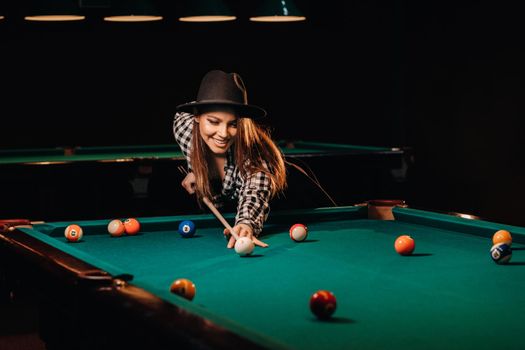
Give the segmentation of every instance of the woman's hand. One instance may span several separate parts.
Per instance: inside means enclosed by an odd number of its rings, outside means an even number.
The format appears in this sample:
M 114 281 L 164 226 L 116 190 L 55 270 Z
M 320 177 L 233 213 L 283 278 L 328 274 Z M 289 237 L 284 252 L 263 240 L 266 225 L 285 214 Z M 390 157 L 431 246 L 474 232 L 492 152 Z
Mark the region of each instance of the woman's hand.
M 182 187 L 190 194 L 194 194 L 195 192 L 195 185 L 196 181 L 195 176 L 192 172 L 188 172 L 186 176 L 181 183 Z
M 253 231 L 250 225 L 240 223 L 231 229 L 236 233 L 238 237 L 248 237 L 253 241 L 255 245 L 264 248 L 269 246 L 265 243 L 253 236 Z M 227 248 L 233 248 L 235 244 L 236 240 L 234 236 L 230 233 L 228 229 L 224 229 L 224 234 L 227 239 L 229 237 Z

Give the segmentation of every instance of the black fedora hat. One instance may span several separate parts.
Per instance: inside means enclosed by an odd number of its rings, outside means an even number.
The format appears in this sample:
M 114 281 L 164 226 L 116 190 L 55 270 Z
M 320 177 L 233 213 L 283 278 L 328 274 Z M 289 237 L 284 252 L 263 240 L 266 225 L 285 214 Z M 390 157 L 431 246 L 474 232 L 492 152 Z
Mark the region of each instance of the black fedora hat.
M 266 116 L 266 111 L 260 107 L 248 104 L 247 99 L 246 89 L 240 76 L 236 73 L 226 73 L 220 70 L 211 70 L 203 78 L 200 85 L 196 101 L 177 106 L 177 110 L 194 114 L 198 114 L 203 111 L 215 108 L 224 108 L 233 109 L 238 117 L 261 118 Z

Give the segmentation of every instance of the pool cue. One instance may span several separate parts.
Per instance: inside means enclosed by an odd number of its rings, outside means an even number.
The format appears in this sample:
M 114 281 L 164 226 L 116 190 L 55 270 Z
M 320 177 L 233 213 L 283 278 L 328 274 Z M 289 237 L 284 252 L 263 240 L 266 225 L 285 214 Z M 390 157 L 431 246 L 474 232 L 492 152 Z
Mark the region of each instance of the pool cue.
M 203 201 L 224 226 L 229 230 L 231 235 L 237 240 L 239 239 L 238 235 L 233 231 L 233 229 L 221 214 L 213 204 L 207 197 L 203 197 Z
M 203 201 L 217 218 L 224 226 L 226 228 L 229 230 L 231 235 L 237 240 L 239 239 L 238 235 L 234 232 L 232 228 L 222 215 L 213 204 L 207 197 L 203 197 Z M 179 165 L 178 170 L 182 173 L 186 175 L 188 174 L 188 172 L 183 166 Z

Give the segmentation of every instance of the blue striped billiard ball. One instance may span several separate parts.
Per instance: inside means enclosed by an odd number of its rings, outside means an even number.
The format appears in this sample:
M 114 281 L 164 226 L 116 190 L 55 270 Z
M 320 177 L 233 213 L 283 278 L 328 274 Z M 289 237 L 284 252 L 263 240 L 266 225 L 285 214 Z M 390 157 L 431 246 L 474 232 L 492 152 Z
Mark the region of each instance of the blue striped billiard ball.
M 510 260 L 512 256 L 512 252 L 511 248 L 508 244 L 504 243 L 500 243 L 493 245 L 490 250 L 491 258 L 498 264 L 507 264 Z
M 181 236 L 185 238 L 191 237 L 194 236 L 196 230 L 195 225 L 192 221 L 188 220 L 184 220 L 179 224 L 178 231 Z

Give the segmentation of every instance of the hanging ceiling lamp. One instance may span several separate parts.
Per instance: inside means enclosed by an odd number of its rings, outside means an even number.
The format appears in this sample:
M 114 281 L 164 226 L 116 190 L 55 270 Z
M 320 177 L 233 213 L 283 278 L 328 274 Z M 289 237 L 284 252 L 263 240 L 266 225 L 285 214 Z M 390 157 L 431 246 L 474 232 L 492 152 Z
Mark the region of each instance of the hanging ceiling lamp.
M 294 4 L 292 0 L 265 0 L 262 4 L 257 10 L 255 16 L 250 17 L 250 21 L 261 22 L 293 22 L 302 21 L 306 20 L 306 19 Z
M 209 0 L 201 1 L 189 0 L 184 3 L 183 16 L 179 17 L 179 21 L 186 22 L 217 22 L 232 21 L 237 19 L 221 0 Z
M 105 21 L 116 22 L 145 22 L 158 21 L 164 19 L 150 1 L 146 0 L 114 0 L 110 10 L 112 14 L 103 18 Z
M 86 18 L 81 13 L 78 0 L 67 0 L 39 1 L 33 0 L 28 8 L 28 13 L 24 18 L 25 20 L 32 21 L 76 21 L 83 20 Z

